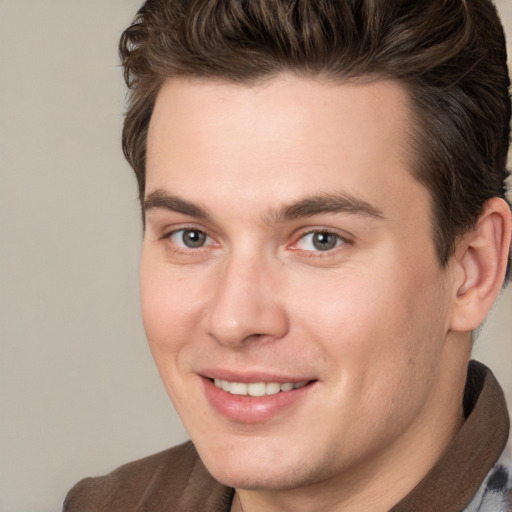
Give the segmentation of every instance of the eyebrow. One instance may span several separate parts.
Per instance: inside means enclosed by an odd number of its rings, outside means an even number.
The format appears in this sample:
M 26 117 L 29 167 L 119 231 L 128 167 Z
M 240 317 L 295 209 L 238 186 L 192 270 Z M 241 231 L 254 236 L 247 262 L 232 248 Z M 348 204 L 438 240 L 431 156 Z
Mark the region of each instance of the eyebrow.
M 383 219 L 384 215 L 382 211 L 368 202 L 351 194 L 343 193 L 323 194 L 311 196 L 283 206 L 264 215 L 263 220 L 268 225 L 283 223 L 289 221 L 317 215 L 342 213 L 378 219 Z M 205 208 L 159 189 L 146 196 L 143 205 L 145 213 L 152 209 L 163 209 L 204 220 L 212 220 Z
M 188 201 L 167 193 L 162 190 L 158 189 L 151 193 L 144 199 L 143 206 L 144 211 L 147 212 L 152 209 L 164 209 L 170 211 L 179 213 L 204 220 L 210 220 L 210 217 L 206 210 L 200 206 Z
M 335 193 L 333 194 L 323 194 L 307 197 L 291 204 L 285 206 L 271 213 L 265 220 L 268 223 L 280 223 L 301 218 L 324 214 L 335 214 L 342 213 L 361 216 L 378 219 L 383 219 L 384 215 L 382 211 L 368 202 L 351 194 L 345 193 Z

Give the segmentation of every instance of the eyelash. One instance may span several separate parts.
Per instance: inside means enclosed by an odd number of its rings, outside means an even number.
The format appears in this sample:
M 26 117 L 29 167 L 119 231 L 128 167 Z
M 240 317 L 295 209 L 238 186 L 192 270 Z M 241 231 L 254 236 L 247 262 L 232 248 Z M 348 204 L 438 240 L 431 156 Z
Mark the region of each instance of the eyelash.
M 182 227 L 182 228 L 171 231 L 165 234 L 162 238 L 171 241 L 176 251 L 194 251 L 202 249 L 207 246 L 213 244 L 202 245 L 195 247 L 187 247 L 183 240 L 185 233 L 198 233 L 204 236 L 206 241 L 208 240 L 215 242 L 215 240 L 210 236 L 209 236 L 205 230 L 192 227 Z M 173 238 L 181 234 L 183 246 L 178 245 L 178 244 Z
M 292 250 L 299 251 L 309 257 L 325 257 L 334 253 L 340 247 L 352 243 L 349 239 L 331 230 L 321 228 L 309 230 L 300 234 L 291 245 L 287 246 Z M 173 250 L 177 252 L 195 252 L 215 244 L 215 240 L 204 230 L 192 226 L 188 227 L 185 226 L 171 231 L 165 234 L 162 238 L 170 241 L 172 245 Z M 304 243 L 307 237 L 313 237 L 317 235 L 322 236 L 335 237 L 335 245 L 324 250 L 316 248 L 317 250 L 298 247 L 301 242 Z M 204 237 L 205 243 L 196 247 L 187 247 L 183 239 L 186 232 L 193 233 L 198 233 Z M 181 235 L 181 241 L 177 242 L 174 238 Z M 310 243 L 314 243 L 313 239 Z
M 315 229 L 302 233 L 291 246 L 292 250 L 300 251 L 307 253 L 309 257 L 324 257 L 328 255 L 332 255 L 338 248 L 344 245 L 350 244 L 350 241 L 345 237 L 329 229 Z M 306 241 L 307 237 L 312 237 L 311 243 L 314 243 L 314 236 L 324 236 L 335 237 L 335 246 L 324 249 L 324 250 L 316 248 L 316 250 L 312 249 L 305 249 L 298 247 L 299 244 Z

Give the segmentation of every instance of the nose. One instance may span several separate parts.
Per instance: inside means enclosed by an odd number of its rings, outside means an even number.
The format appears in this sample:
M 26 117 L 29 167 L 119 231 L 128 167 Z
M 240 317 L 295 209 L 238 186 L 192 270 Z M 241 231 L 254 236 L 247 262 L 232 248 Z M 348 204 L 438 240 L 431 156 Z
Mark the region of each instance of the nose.
M 251 340 L 258 340 L 266 341 L 282 338 L 286 333 L 289 327 L 289 323 L 285 305 L 281 299 L 282 295 L 279 290 L 279 280 L 275 274 L 278 270 L 271 271 L 267 265 L 256 258 L 242 257 L 228 262 L 216 281 L 217 287 L 210 305 L 207 317 L 207 328 L 210 334 L 218 343 L 233 347 L 241 347 Z

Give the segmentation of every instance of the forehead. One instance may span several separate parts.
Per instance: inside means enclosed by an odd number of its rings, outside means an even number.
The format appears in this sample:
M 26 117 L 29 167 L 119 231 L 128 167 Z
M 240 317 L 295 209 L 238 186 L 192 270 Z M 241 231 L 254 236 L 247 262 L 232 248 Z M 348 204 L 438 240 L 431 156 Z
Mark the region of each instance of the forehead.
M 149 130 L 147 154 L 147 195 L 159 188 L 169 189 L 192 200 L 238 200 L 239 208 L 256 207 L 294 200 L 300 195 L 339 192 L 352 194 L 384 208 L 398 199 L 409 202 L 412 187 L 419 186 L 408 171 L 409 112 L 407 92 L 401 84 L 393 81 L 336 84 L 316 79 L 283 75 L 253 86 L 202 79 L 170 79 L 162 87 L 157 98 Z
M 290 74 L 283 74 L 254 85 L 240 84 L 223 80 L 175 78 L 165 81 L 158 94 L 150 124 L 149 143 L 153 148 L 161 142 L 169 142 L 175 138 L 195 138 L 197 142 L 207 142 L 200 137 L 205 133 L 215 148 L 223 135 L 232 137 L 235 133 L 239 135 L 238 140 L 230 140 L 242 147 L 244 135 L 263 136 L 269 143 L 278 138 L 281 145 L 297 142 L 300 136 L 318 135 L 312 142 L 318 143 L 321 137 L 326 143 L 338 142 L 349 135 L 357 135 L 362 149 L 369 150 L 364 140 L 389 139 L 388 135 L 406 136 L 409 123 L 408 95 L 404 86 L 395 81 L 389 80 L 334 83 L 317 78 L 305 78 Z M 212 139 L 212 131 L 217 131 L 218 138 Z M 179 126 L 174 122 L 179 119 Z

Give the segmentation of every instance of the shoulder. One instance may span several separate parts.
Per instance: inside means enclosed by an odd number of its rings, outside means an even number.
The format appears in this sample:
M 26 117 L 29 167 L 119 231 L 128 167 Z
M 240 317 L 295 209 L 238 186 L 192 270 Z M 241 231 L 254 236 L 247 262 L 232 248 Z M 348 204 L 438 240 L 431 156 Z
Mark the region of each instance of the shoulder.
M 64 502 L 63 512 L 97 512 L 101 511 L 118 512 L 128 512 L 132 510 L 157 510 L 159 505 L 165 501 L 168 505 L 178 499 L 189 483 L 192 473 L 197 473 L 196 465 L 201 464 L 195 448 L 190 441 L 181 445 L 124 465 L 104 476 L 84 479 L 77 483 L 69 492 Z M 205 469 L 203 473 L 199 478 L 208 479 L 208 475 Z

